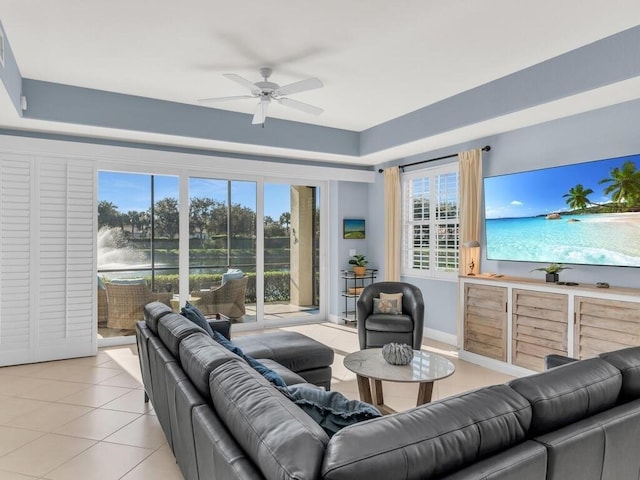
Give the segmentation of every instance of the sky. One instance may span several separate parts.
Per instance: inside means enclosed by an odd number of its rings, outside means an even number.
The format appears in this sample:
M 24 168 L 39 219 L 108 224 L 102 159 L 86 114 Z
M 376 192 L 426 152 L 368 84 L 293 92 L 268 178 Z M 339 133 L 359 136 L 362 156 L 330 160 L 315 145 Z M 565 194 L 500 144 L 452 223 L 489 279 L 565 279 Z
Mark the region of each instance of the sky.
M 145 211 L 150 208 L 151 188 L 150 175 L 113 172 L 99 172 L 99 186 L 98 201 L 108 201 L 117 206 L 119 212 L 124 213 L 131 211 Z M 290 199 L 290 186 L 286 184 L 264 184 L 265 202 L 265 215 L 272 217 L 276 222 L 282 213 L 289 211 Z M 219 180 L 191 178 L 189 183 L 190 197 L 206 197 L 227 203 L 227 180 Z M 256 210 L 256 182 L 232 181 L 231 196 L 231 202 Z M 179 198 L 179 178 L 174 176 L 167 176 L 155 175 L 154 179 L 155 183 L 154 193 L 156 201 L 168 197 Z
M 484 182 L 485 202 L 485 219 L 525 217 L 560 211 L 565 211 L 569 208 L 563 195 L 568 193 L 570 189 L 578 184 L 582 184 L 585 190 L 590 188 L 595 192 L 587 197 L 594 203 L 605 203 L 610 201 L 610 196 L 604 195 L 604 190 L 609 184 L 599 184 L 600 180 L 608 178 L 611 170 L 615 167 L 621 167 L 624 162 L 633 161 L 640 168 L 640 155 L 629 156 L 525 172 L 492 177 L 487 177 Z

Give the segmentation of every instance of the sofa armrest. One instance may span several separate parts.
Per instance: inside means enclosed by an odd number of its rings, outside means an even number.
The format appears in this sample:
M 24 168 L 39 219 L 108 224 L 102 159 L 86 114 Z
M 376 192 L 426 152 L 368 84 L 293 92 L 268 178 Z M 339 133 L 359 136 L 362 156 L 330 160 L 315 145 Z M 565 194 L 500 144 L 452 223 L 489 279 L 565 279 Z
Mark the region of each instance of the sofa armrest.
M 545 356 L 544 362 L 544 366 L 545 370 L 547 370 L 570 363 L 577 361 L 578 359 L 562 355 L 550 354 Z
M 231 323 L 229 319 L 208 318 L 207 321 L 210 327 L 215 331 L 221 334 L 229 340 L 230 340 L 230 333 Z

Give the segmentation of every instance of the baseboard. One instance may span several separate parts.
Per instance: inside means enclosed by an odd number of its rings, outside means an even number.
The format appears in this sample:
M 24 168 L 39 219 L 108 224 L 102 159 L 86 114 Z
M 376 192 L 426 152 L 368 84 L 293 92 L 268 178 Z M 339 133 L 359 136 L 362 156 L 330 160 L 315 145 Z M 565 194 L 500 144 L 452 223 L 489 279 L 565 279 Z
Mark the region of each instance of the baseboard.
M 339 324 L 344 324 L 344 322 L 340 316 L 336 315 L 330 314 L 327 320 L 332 323 Z
M 98 338 L 98 348 L 110 347 L 117 346 L 135 344 L 136 342 L 136 335 L 126 335 L 128 336 L 118 337 Z
M 537 372 L 504 362 L 462 350 L 459 353 L 459 359 L 467 361 L 475 364 L 498 372 L 516 377 L 522 377 L 537 373 Z
M 423 337 L 429 339 L 445 343 L 449 345 L 458 346 L 457 335 L 429 328 L 423 328 Z

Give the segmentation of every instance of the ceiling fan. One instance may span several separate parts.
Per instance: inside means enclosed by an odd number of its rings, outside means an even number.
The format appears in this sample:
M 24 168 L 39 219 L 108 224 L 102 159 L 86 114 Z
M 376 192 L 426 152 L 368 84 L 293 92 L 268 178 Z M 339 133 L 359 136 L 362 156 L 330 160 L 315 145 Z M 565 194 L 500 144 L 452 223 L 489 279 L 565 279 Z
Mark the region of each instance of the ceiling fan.
M 320 115 L 324 110 L 318 107 L 302 102 L 285 97 L 291 94 L 298 93 L 322 87 L 323 83 L 319 79 L 315 77 L 289 84 L 282 87 L 268 80 L 272 73 L 272 69 L 268 67 L 263 67 L 258 70 L 264 80 L 259 82 L 254 83 L 237 74 L 223 74 L 223 76 L 249 89 L 251 93 L 250 95 L 244 95 L 202 99 L 198 100 L 199 103 L 206 105 L 224 101 L 255 98 L 260 99 L 251 124 L 260 124 L 264 125 L 267 115 L 268 108 L 271 101 L 274 100 L 282 105 L 307 113 L 315 115 Z

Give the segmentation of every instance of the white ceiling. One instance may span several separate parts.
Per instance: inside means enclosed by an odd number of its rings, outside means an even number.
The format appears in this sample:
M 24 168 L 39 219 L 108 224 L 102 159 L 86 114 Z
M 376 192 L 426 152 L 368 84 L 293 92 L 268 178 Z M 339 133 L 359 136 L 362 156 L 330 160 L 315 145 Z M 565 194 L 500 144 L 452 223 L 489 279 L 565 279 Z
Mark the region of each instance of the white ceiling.
M 23 77 L 191 104 L 200 98 L 246 94 L 242 87 L 221 76 L 225 73 L 237 73 L 253 81 L 260 80 L 257 68 L 264 65 L 275 68 L 271 80 L 281 85 L 315 76 L 325 83 L 323 89 L 292 95 L 295 99 L 322 107 L 326 111 L 318 118 L 274 104 L 268 116 L 357 131 L 363 130 L 637 25 L 640 19 L 639 0 L 446 0 L 326 0 L 321 2 L 280 0 L 270 2 L 197 0 L 55 0 L 0 0 L 0 17 Z M 20 119 L 5 100 L 0 103 L 0 126 L 127 139 L 122 131 Z M 481 132 L 499 133 L 509 126 L 490 128 L 485 124 L 459 134 L 452 132 L 440 139 L 428 139 L 410 148 L 380 153 L 358 161 L 369 164 L 429 148 L 436 148 L 482 136 Z M 135 138 L 179 145 L 265 153 L 264 147 L 225 145 L 213 141 L 135 134 Z M 519 127 L 576 112 L 550 105 L 547 114 L 519 112 Z M 617 95 L 593 92 L 574 109 L 582 111 L 620 101 L 620 88 Z M 256 100 L 238 100 L 215 107 L 253 114 Z M 624 99 L 640 97 L 637 82 L 622 93 Z M 307 157 L 340 161 L 344 159 L 306 152 Z

